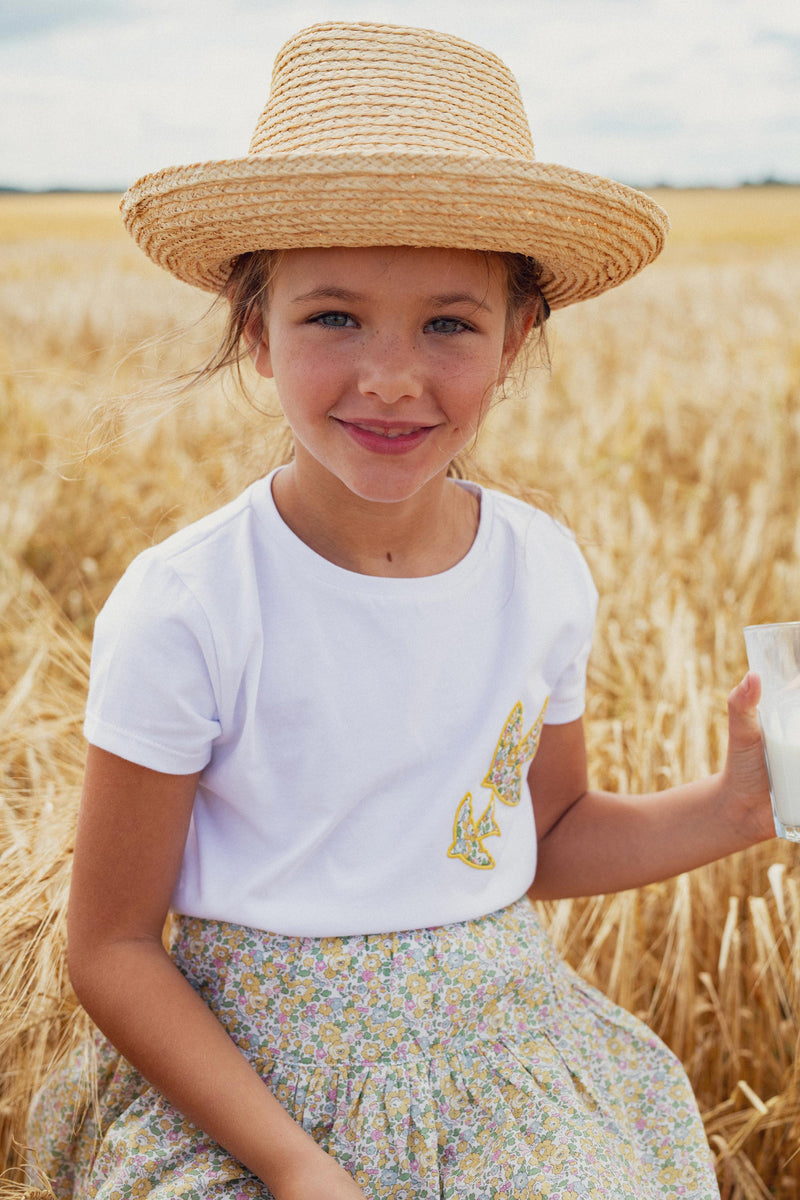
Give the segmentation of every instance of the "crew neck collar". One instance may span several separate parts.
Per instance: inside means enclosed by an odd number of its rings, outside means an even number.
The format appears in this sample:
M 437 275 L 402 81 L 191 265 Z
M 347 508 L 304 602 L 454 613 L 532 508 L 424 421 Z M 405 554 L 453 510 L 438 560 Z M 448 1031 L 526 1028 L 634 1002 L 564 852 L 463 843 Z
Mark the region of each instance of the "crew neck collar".
M 289 557 L 295 566 L 321 582 L 335 588 L 374 594 L 419 596 L 425 594 L 434 594 L 462 587 L 483 562 L 493 516 L 491 494 L 472 481 L 456 480 L 457 484 L 472 492 L 479 501 L 479 520 L 475 537 L 468 551 L 457 563 L 443 571 L 431 575 L 410 577 L 378 576 L 356 572 L 333 563 L 312 549 L 290 529 L 279 513 L 272 494 L 272 482 L 281 466 L 262 479 L 254 493 L 254 504 L 272 537 L 280 544 L 281 552 Z

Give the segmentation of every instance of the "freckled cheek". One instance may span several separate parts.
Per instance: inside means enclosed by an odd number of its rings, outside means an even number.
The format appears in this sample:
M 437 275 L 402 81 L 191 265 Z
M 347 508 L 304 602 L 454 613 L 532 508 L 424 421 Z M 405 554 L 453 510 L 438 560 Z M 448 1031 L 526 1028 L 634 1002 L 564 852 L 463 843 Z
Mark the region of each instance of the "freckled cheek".
M 288 419 L 313 420 L 322 417 L 333 407 L 340 392 L 341 375 L 333 372 L 326 364 L 299 356 L 283 375 L 276 376 L 278 398 Z
M 300 359 L 298 375 L 303 379 L 306 393 L 315 397 L 318 404 L 325 404 L 326 399 L 332 404 L 352 379 L 352 368 L 339 354 L 317 354 L 312 358 Z
M 462 380 L 451 380 L 451 385 L 448 389 L 450 402 L 448 407 L 452 424 L 472 432 L 478 428 L 489 412 L 497 387 L 497 375 L 485 371 L 465 374 Z M 464 387 L 457 386 L 460 381 Z
M 441 431 L 440 437 L 442 445 L 454 446 L 458 449 L 460 445 L 474 437 L 477 432 L 488 409 L 488 404 L 481 407 L 473 400 L 468 403 L 460 405 L 452 404 L 446 412 L 447 424 Z

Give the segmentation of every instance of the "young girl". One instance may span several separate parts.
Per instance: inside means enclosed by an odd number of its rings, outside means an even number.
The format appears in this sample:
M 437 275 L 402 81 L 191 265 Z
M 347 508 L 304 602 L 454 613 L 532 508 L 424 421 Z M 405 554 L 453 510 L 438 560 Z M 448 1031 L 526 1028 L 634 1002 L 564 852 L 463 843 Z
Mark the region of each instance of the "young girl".
M 250 355 L 259 374 L 273 380 L 295 442 L 292 460 L 221 509 L 138 557 L 98 619 L 86 726 L 89 748 L 70 903 L 69 957 L 74 989 L 97 1025 L 98 1102 L 73 1129 L 68 1093 L 90 1061 L 88 1048 L 41 1097 L 30 1128 L 37 1159 L 59 1197 L 252 1197 L 290 1200 L 694 1197 L 719 1195 L 701 1122 L 681 1065 L 648 1029 L 575 977 L 553 952 L 527 899 L 607 893 L 675 875 L 773 835 L 772 820 L 755 711 L 759 682 L 751 675 L 730 695 L 730 746 L 725 770 L 710 779 L 640 798 L 589 791 L 581 713 L 596 594 L 573 537 L 543 512 L 455 477 L 453 460 L 476 439 L 487 410 L 530 334 L 538 335 L 550 311 L 620 284 L 658 254 L 667 225 L 662 210 L 641 193 L 558 166 L 537 164 L 514 78 L 492 54 L 442 34 L 388 26 L 333 24 L 306 29 L 278 55 L 270 98 L 246 158 L 165 170 L 138 182 L 122 203 L 127 226 L 144 251 L 183 280 L 226 295 L 232 313 L 226 351 Z M 160 941 L 169 908 L 177 914 L 170 951 Z

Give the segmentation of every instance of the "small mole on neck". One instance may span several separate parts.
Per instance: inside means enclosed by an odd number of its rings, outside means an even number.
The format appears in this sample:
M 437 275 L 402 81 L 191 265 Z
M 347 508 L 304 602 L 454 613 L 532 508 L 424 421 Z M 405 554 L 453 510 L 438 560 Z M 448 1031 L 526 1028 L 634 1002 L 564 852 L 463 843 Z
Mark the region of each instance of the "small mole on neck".
M 387 561 L 391 563 L 393 561 L 391 552 L 386 551 L 386 557 Z

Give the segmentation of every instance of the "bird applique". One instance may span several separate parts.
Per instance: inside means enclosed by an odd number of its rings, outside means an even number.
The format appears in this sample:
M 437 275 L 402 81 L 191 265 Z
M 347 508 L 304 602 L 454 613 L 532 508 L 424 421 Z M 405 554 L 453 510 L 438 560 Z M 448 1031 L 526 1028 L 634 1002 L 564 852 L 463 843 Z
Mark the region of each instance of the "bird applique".
M 488 805 L 476 821 L 474 817 L 472 795 L 467 793 L 458 807 L 453 828 L 453 841 L 447 853 L 448 857 L 460 859 L 470 866 L 479 869 L 492 869 L 495 865 L 495 861 L 484 845 L 484 839 L 493 836 L 499 836 L 501 832 L 494 815 L 494 797 L 490 798 Z
M 504 805 L 517 806 L 521 800 L 523 769 L 535 756 L 542 730 L 547 704 L 546 699 L 536 721 L 528 733 L 522 736 L 523 722 L 523 705 L 519 701 L 514 707 L 508 717 L 497 745 L 490 769 L 481 785 L 489 789 Z

